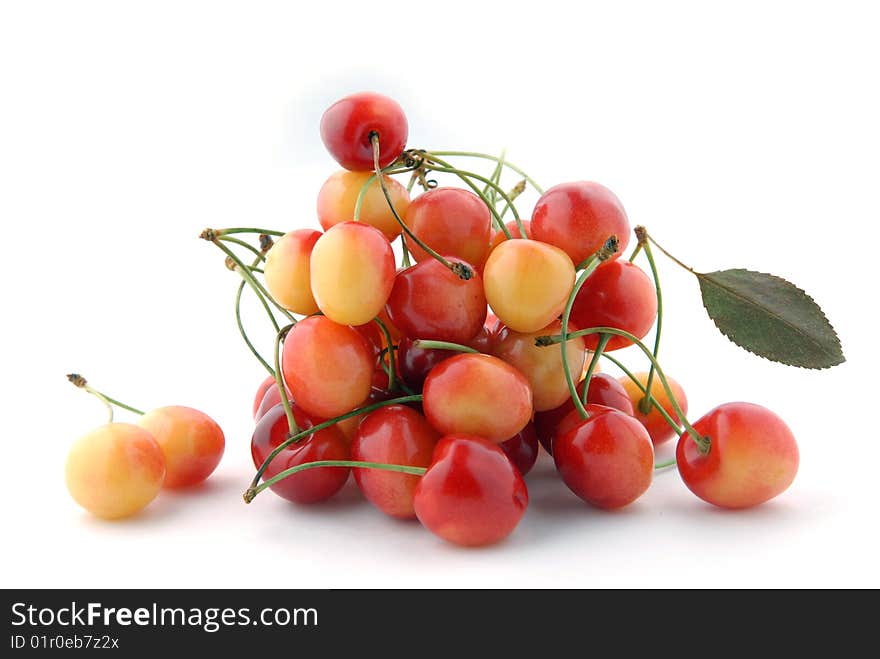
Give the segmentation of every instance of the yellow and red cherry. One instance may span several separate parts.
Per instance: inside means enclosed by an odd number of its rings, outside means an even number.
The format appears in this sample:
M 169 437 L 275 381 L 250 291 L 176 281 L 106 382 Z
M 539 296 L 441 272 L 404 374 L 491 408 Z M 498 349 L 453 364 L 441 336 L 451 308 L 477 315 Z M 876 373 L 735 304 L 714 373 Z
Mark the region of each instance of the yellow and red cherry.
M 419 481 L 414 493 L 414 509 L 419 520 L 430 532 L 451 543 L 464 546 L 482 546 L 496 543 L 507 537 L 518 525 L 528 505 L 528 491 L 520 473 L 498 446 L 478 436 L 457 434 L 444 437 L 436 446 L 431 464 Z
M 518 470 L 523 477 L 533 468 L 537 459 L 539 448 L 539 440 L 533 422 L 529 422 L 520 432 L 498 445 L 508 458 Z
M 134 515 L 150 503 L 157 495 L 162 487 L 165 477 L 165 459 L 158 443 L 148 431 L 136 425 L 124 423 L 108 423 L 93 430 L 76 441 L 71 448 L 66 461 L 65 474 L 67 487 L 74 500 L 91 514 L 104 519 L 117 519 Z
M 525 376 L 504 361 L 489 355 L 466 353 L 446 359 L 433 368 L 425 380 L 423 390 L 423 406 L 428 422 L 443 435 L 460 433 L 477 435 L 495 443 L 503 442 L 523 429 L 531 419 L 533 413 L 531 388 Z
M 617 255 L 623 253 L 629 241 L 630 225 L 621 202 L 609 189 L 595 182 L 582 181 L 560 184 L 549 189 L 540 197 L 534 209 L 531 220 L 531 231 L 535 239 L 552 244 L 566 251 L 575 264 L 580 263 L 601 248 L 609 236 L 616 236 L 619 241 Z
M 325 111 L 320 122 L 320 132 L 323 143 L 331 155 L 343 168 L 353 171 L 370 171 L 374 169 L 373 146 L 371 140 L 374 134 L 378 135 L 380 146 L 380 167 L 386 167 L 399 157 L 404 150 L 408 136 L 408 122 L 400 105 L 389 97 L 371 92 L 360 92 L 345 97 L 336 102 Z
M 474 337 L 484 325 L 487 309 L 482 279 L 475 270 L 468 280 L 462 279 L 436 259 L 428 259 L 397 273 L 386 307 L 387 313 L 396 327 L 406 336 L 411 338 L 444 341 L 464 344 Z M 465 263 L 456 257 L 448 257 L 449 262 Z
M 317 213 L 319 221 L 325 231 L 339 223 L 353 220 L 355 216 L 355 209 L 361 190 L 374 173 L 369 171 L 357 172 L 342 170 L 330 176 L 320 189 L 317 201 Z M 364 194 L 358 220 L 374 227 L 381 231 L 389 241 L 393 241 L 401 232 L 401 228 L 385 197 L 378 180 L 373 180 Z M 383 176 L 385 185 L 395 209 L 400 217 L 404 216 L 410 204 L 409 194 L 403 184 L 388 176 Z
M 357 461 L 425 467 L 430 465 L 434 448 L 440 436 L 420 413 L 404 405 L 390 405 L 368 414 L 360 423 L 351 445 L 351 459 Z M 404 519 L 415 518 L 413 499 L 419 476 L 366 468 L 354 468 L 353 473 L 356 483 L 368 501 L 389 516 Z
M 225 448 L 225 439 L 223 431 L 213 419 L 201 411 L 186 406 L 167 406 L 154 409 L 140 417 L 137 424 L 151 434 L 162 450 L 165 462 L 164 488 L 181 488 L 193 486 L 207 479 L 214 471 L 222 458 Z
M 507 235 L 502 230 L 494 230 L 490 243 L 490 251 L 495 249 L 500 243 L 508 240 Z M 523 238 L 522 234 L 516 221 L 508 221 L 505 225 L 511 235 L 511 239 L 519 239 Z M 531 224 L 530 220 L 522 220 L 523 229 L 525 230 L 525 238 L 532 239 Z
M 319 418 L 330 419 L 353 410 L 362 404 L 369 396 L 376 359 L 360 334 L 352 327 L 336 323 L 325 316 L 312 316 L 299 321 L 285 337 L 281 359 L 281 368 L 284 381 L 297 404 L 307 413 Z
M 761 504 L 779 495 L 789 487 L 796 476 L 799 464 L 799 453 L 796 441 L 790 429 L 780 417 L 768 409 L 751 403 L 736 402 L 719 405 L 693 424 L 694 431 L 709 441 L 708 452 L 702 451 L 688 432 L 682 434 L 676 449 L 676 459 L 680 476 L 689 489 L 701 499 L 716 506 L 732 509 L 746 508 Z
M 557 247 L 534 240 L 509 240 L 501 243 L 492 251 L 484 267 L 483 278 L 486 298 L 493 311 L 501 322 L 514 331 L 525 333 L 538 331 L 559 317 L 563 311 L 573 287 L 575 270 L 572 261 L 566 253 Z
M 268 375 L 261 383 L 256 391 L 253 403 L 253 411 L 254 421 L 258 420 L 257 415 L 264 397 L 268 390 L 276 386 L 276 378 L 272 375 Z
M 561 322 L 557 320 L 535 332 L 521 333 L 506 329 L 499 335 L 493 350 L 493 354 L 518 369 L 529 381 L 532 391 L 534 408 L 536 412 L 551 410 L 557 408 L 570 398 L 569 390 L 563 364 L 562 352 L 560 346 L 540 347 L 535 345 L 535 339 L 539 336 L 560 334 Z M 582 337 L 575 337 L 566 341 L 566 356 L 570 371 L 577 377 L 581 372 L 585 362 L 586 350 Z
M 654 405 L 648 406 L 644 401 L 645 395 L 642 389 L 627 376 L 621 376 L 619 380 L 631 401 L 633 409 L 633 416 L 642 423 L 648 432 L 655 447 L 679 435 Z M 659 406 L 674 420 L 679 420 L 669 397 L 656 375 L 651 382 L 651 395 Z M 684 391 L 680 384 L 668 375 L 666 378 L 675 399 L 685 416 L 688 411 L 688 401 Z M 633 374 L 644 388 L 647 384 L 648 372 L 640 372 Z
M 632 417 L 619 411 L 608 408 L 598 413 L 592 412 L 589 418 L 576 421 L 571 427 L 560 427 L 553 441 L 553 456 L 558 472 L 569 489 L 586 502 L 603 509 L 612 510 L 628 505 L 641 496 L 651 484 L 654 470 L 654 452 L 650 437 L 642 425 Z M 567 419 L 560 426 L 569 426 Z
M 419 239 L 441 255 L 460 259 L 480 270 L 488 255 L 491 236 L 491 213 L 486 203 L 473 193 L 465 189 L 443 187 L 427 191 L 414 199 L 407 210 L 404 218 L 408 227 Z M 416 261 L 421 262 L 433 258 L 411 239 L 405 235 L 406 244 Z
M 318 307 L 327 318 L 344 325 L 363 325 L 375 318 L 385 305 L 394 283 L 395 263 L 393 251 L 386 237 L 377 228 L 358 222 L 343 222 L 331 228 L 318 239 L 312 250 L 310 262 L 311 290 Z
M 655 286 L 646 273 L 637 266 L 627 261 L 616 260 L 603 262 L 586 280 L 575 298 L 570 317 L 570 322 L 580 328 L 601 327 L 610 327 L 626 331 L 641 339 L 649 332 L 657 316 L 657 300 Z M 611 351 L 631 345 L 631 341 L 624 337 L 615 335 L 610 337 L 604 350 Z M 595 349 L 599 340 L 599 334 L 592 334 L 585 337 L 588 349 Z
M 300 229 L 288 233 L 276 241 L 266 255 L 266 261 L 264 265 L 264 274 L 267 290 L 281 306 L 297 314 L 310 315 L 317 312 L 318 308 L 311 290 L 310 265 L 311 253 L 316 243 L 321 236 L 321 232 L 309 229 Z

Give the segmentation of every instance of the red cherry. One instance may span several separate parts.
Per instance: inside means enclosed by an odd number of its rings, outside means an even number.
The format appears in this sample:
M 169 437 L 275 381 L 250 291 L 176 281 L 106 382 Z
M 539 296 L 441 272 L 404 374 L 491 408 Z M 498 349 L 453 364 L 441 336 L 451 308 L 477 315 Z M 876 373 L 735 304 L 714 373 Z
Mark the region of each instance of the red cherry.
M 533 423 L 529 422 L 519 433 L 508 439 L 498 445 L 524 477 L 530 471 L 536 462 L 539 449 L 538 437 Z
M 645 492 L 652 482 L 654 467 L 653 445 L 647 432 L 637 420 L 619 411 L 610 409 L 585 420 L 581 419 L 570 429 L 560 429 L 553 442 L 553 455 L 557 469 L 566 485 L 580 498 L 597 507 L 610 510 L 626 506 L 634 501 Z
M 481 270 L 488 254 L 491 235 L 491 214 L 487 205 L 478 196 L 467 190 L 456 188 L 436 188 L 422 194 L 412 201 L 407 210 L 404 218 L 407 225 L 420 240 L 442 255 L 457 257 Z M 420 262 L 433 258 L 407 236 L 406 244 L 416 261 Z
M 785 491 L 794 480 L 799 466 L 799 453 L 796 441 L 791 431 L 782 419 L 770 410 L 751 403 L 736 402 L 720 405 L 693 424 L 694 429 L 703 437 L 708 437 L 711 443 L 708 453 L 701 452 L 688 432 L 682 434 L 677 445 L 676 458 L 681 478 L 692 492 L 702 499 L 719 507 L 736 509 L 754 506 L 770 500 Z
M 423 389 L 423 405 L 426 416 L 433 427 L 443 434 L 461 433 L 478 435 L 496 443 L 502 442 L 519 432 L 531 419 L 533 409 L 531 389 L 527 380 L 518 370 L 499 359 L 488 355 L 467 353 L 458 355 L 443 361 L 431 371 L 425 381 Z
M 375 169 L 371 139 L 373 133 L 378 134 L 380 147 L 380 166 L 385 167 L 393 162 L 404 150 L 408 136 L 408 122 L 400 105 L 389 97 L 369 92 L 361 92 L 345 97 L 331 105 L 323 114 L 320 126 L 321 137 L 327 150 L 343 168 L 353 171 L 367 171 Z
M 659 411 L 655 405 L 651 405 L 648 414 L 643 413 L 639 406 L 645 395 L 642 389 L 628 376 L 621 376 L 619 380 L 629 396 L 633 409 L 633 416 L 643 424 L 651 437 L 655 447 L 678 435 Z M 666 390 L 657 377 L 654 377 L 651 383 L 651 393 L 656 403 L 660 405 L 673 420 L 678 418 Z M 688 411 L 688 401 L 685 393 L 680 384 L 667 374 L 666 379 L 675 399 L 685 416 Z M 644 388 L 647 384 L 648 372 L 642 372 L 633 374 Z
M 404 405 L 391 405 L 368 414 L 359 425 L 351 446 L 352 460 L 426 467 L 431 463 L 433 451 L 439 436 L 420 413 Z M 419 480 L 418 476 L 366 468 L 357 468 L 353 470 L 355 480 L 366 499 L 389 516 L 400 518 L 415 518 L 413 495 Z
M 450 435 L 440 440 L 435 449 L 432 463 L 416 487 L 414 498 L 415 512 L 420 522 L 434 534 L 451 543 L 467 546 L 487 545 L 500 541 L 512 532 L 522 517 L 528 504 L 528 492 L 521 475 L 499 447 L 479 437 L 468 435 Z
M 591 376 L 587 399 L 588 409 L 590 404 L 616 409 L 628 415 L 634 415 L 634 409 L 626 390 L 622 384 L 611 376 L 605 373 L 595 373 Z M 575 409 L 575 403 L 570 399 L 555 409 L 544 412 L 536 412 L 534 421 L 539 441 L 548 453 L 552 454 L 551 441 L 559 423 Z M 586 381 L 581 381 L 578 387 L 578 394 L 582 396 Z
M 349 460 L 348 444 L 337 428 L 331 427 L 312 434 L 301 442 L 293 444 L 279 453 L 268 466 L 264 474 L 264 479 L 268 479 L 287 469 L 301 464 L 322 460 Z M 314 503 L 328 499 L 341 489 L 348 478 L 349 469 L 337 467 L 320 467 L 299 472 L 280 481 L 269 488 L 283 498 L 298 503 Z M 289 433 L 289 427 L 283 406 L 279 404 L 269 410 L 256 426 L 251 443 L 251 450 L 254 466 L 259 467 L 273 450 L 285 440 Z
M 321 418 L 332 418 L 348 412 L 356 408 L 368 398 L 376 362 L 361 335 L 351 327 L 338 324 L 323 316 L 311 316 L 300 321 L 289 332 L 284 342 L 281 364 L 284 381 L 299 406 L 308 413 Z
M 405 337 L 400 340 L 397 360 L 403 380 L 410 388 L 420 391 L 429 373 L 438 363 L 462 353 L 457 351 L 440 349 L 424 348 L 416 344 L 414 339 Z M 471 340 L 464 344 L 486 354 L 490 351 L 490 338 L 487 330 L 484 326 Z
M 604 326 L 624 330 L 641 339 L 651 330 L 657 314 L 656 288 L 646 273 L 637 266 L 627 261 L 614 260 L 601 264 L 585 282 L 576 297 L 570 317 L 571 323 L 580 328 Z M 616 350 L 631 345 L 631 341 L 621 336 L 612 336 L 606 346 L 605 351 Z M 588 348 L 595 349 L 600 338 L 595 334 L 584 337 Z
M 384 337 L 377 323 L 375 322 L 370 322 L 362 325 L 353 326 L 353 329 L 363 338 L 368 349 L 374 356 L 377 361 L 381 352 L 385 346 L 384 341 Z
M 391 293 L 385 308 L 396 327 L 407 337 L 465 343 L 474 337 L 483 325 L 486 317 L 487 309 L 482 279 L 475 271 L 470 279 L 463 280 L 435 259 L 429 259 L 397 273 Z M 463 263 L 460 259 L 450 257 L 449 261 Z
M 254 421 L 258 420 L 257 414 L 265 394 L 272 386 L 276 384 L 276 380 L 274 376 L 268 375 L 261 383 L 256 391 L 253 403 L 253 411 Z
M 609 190 L 598 183 L 581 181 L 557 185 L 546 191 L 537 202 L 531 219 L 531 231 L 536 240 L 549 243 L 566 251 L 576 265 L 600 249 L 608 238 L 613 235 L 617 237 L 619 244 L 617 256 L 624 251 L 629 241 L 630 225 L 622 205 L 617 197 Z

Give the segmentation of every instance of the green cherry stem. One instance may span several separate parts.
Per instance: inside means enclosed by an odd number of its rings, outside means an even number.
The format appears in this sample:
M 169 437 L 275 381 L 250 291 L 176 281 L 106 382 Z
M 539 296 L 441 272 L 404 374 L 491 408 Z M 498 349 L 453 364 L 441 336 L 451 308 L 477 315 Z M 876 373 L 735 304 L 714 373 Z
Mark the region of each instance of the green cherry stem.
M 507 194 L 511 201 L 515 200 L 525 191 L 526 187 L 526 180 L 522 180 L 514 186 Z M 511 208 L 511 204 L 506 204 L 499 215 L 502 221 L 507 212 Z
M 330 427 L 341 421 L 391 405 L 422 401 L 422 395 L 409 395 L 372 404 L 352 411 L 315 425 L 288 438 L 279 444 L 267 457 L 257 471 L 251 483 L 251 488 L 256 488 L 262 475 L 267 467 L 278 454 L 292 444 L 298 442 L 319 431 Z
M 218 247 L 238 266 L 238 270 L 241 275 L 255 291 L 259 291 L 259 293 L 282 313 L 292 323 L 296 322 L 295 317 L 286 309 L 276 302 L 272 296 L 266 290 L 253 276 L 245 265 L 236 254 L 218 239 L 211 241 Z
M 82 389 L 102 401 L 107 407 L 109 414 L 109 422 L 113 422 L 113 406 L 118 407 L 142 416 L 146 413 L 139 409 L 121 402 L 91 387 L 82 375 L 75 373 L 71 373 L 66 376 L 69 381 L 77 387 Z
M 464 151 L 437 150 L 428 152 L 428 156 L 435 156 L 470 157 L 498 161 L 499 157 L 488 154 L 474 152 Z M 522 176 L 537 190 L 540 195 L 545 192 L 538 183 L 524 172 L 522 169 L 505 159 L 504 166 L 508 168 Z
M 464 345 L 451 342 L 420 339 L 413 341 L 413 346 L 424 349 L 434 349 L 447 350 L 465 353 L 470 353 L 479 354 L 479 351 L 471 347 Z
M 411 267 L 410 252 L 406 244 L 405 240 L 401 240 L 400 242 L 402 258 L 401 259 L 402 267 L 407 268 Z
M 506 155 L 506 149 L 503 149 L 497 161 L 494 169 L 490 176 L 490 180 L 496 185 L 499 185 Z M 489 199 L 493 207 L 496 204 L 497 198 L 496 190 L 487 183 L 483 189 L 483 195 Z
M 259 250 L 245 241 L 239 239 L 232 236 L 220 236 L 218 240 L 235 244 L 245 248 L 252 252 L 257 257 L 257 263 L 265 260 L 265 255 Z
M 243 278 L 238 287 L 235 300 L 235 314 L 237 326 L 241 336 L 248 348 L 268 373 L 274 377 L 275 372 L 266 360 L 262 356 L 253 344 L 249 338 L 242 322 L 240 305 L 243 292 L 247 283 Z
M 654 471 L 665 469 L 677 465 L 677 460 L 673 458 L 669 460 L 659 463 L 654 464 Z
M 370 187 L 377 180 L 377 175 L 374 173 L 366 180 L 359 191 L 353 213 L 353 221 L 359 222 L 363 204 L 366 195 Z M 414 172 L 415 168 L 400 168 L 398 169 L 387 169 L 383 171 L 383 176 L 389 176 L 402 173 L 410 172 Z M 408 187 L 408 192 L 411 190 Z
M 568 340 L 576 335 L 568 333 L 569 321 L 574 302 L 578 293 L 585 282 L 598 266 L 617 251 L 618 243 L 616 236 L 610 236 L 600 249 L 585 261 L 585 266 L 578 278 L 570 294 L 562 316 L 560 342 L 564 374 L 568 385 L 571 398 L 582 419 L 588 419 L 589 415 L 577 391 L 576 384 L 572 375 L 568 360 L 567 349 Z
M 595 351 L 593 354 L 586 373 L 584 379 L 585 384 L 581 400 L 584 406 L 587 405 L 589 386 L 592 376 L 598 364 L 600 358 L 604 352 L 607 345 L 611 337 L 605 334 L 601 334 Z
M 624 374 L 627 377 L 647 396 L 653 405 L 669 425 L 677 434 L 681 434 L 681 427 L 657 401 L 652 395 L 648 394 L 646 388 L 630 370 L 621 362 L 607 352 L 601 356 L 610 361 L 620 369 Z
M 626 331 L 610 327 L 594 327 L 576 331 L 567 337 L 584 336 L 600 333 L 609 333 L 626 338 L 639 348 L 655 366 L 658 377 L 662 384 L 678 418 L 702 453 L 707 455 L 711 446 L 711 442 L 708 437 L 701 436 L 688 421 L 676 399 L 661 367 L 648 348 L 637 337 Z M 541 346 L 563 342 L 563 335 L 557 336 L 545 336 L 536 338 L 536 345 Z
M 280 399 L 284 409 L 288 424 L 288 436 L 297 435 L 300 431 L 296 422 L 283 378 L 280 363 L 280 347 L 282 342 L 295 324 L 290 324 L 281 329 L 276 336 L 274 347 L 274 359 L 275 371 L 274 373 L 276 384 L 279 390 Z
M 644 226 L 638 225 L 634 230 L 640 245 L 642 245 L 650 267 L 655 285 L 657 304 L 657 319 L 653 352 L 654 360 L 651 364 L 645 386 L 646 391 L 651 392 L 655 372 L 654 362 L 658 359 L 663 319 L 663 303 L 662 292 L 657 268 L 648 238 L 648 233 Z M 652 404 L 648 396 L 644 396 L 638 403 L 639 410 L 645 415 L 651 410 Z
M 396 358 L 394 350 L 388 350 L 389 367 L 387 372 L 388 378 L 388 389 L 392 392 L 395 388 L 397 383 L 396 380 Z M 385 323 L 380 318 L 376 317 L 374 321 L 378 326 L 383 335 L 388 346 L 392 346 L 393 342 L 389 331 Z
M 278 482 L 292 475 L 309 469 L 327 467 L 369 468 L 420 476 L 426 472 L 428 468 L 415 466 L 348 460 L 322 460 L 302 464 L 289 468 L 255 486 L 250 487 L 243 495 L 245 502 L 249 504 L 261 492 Z
M 205 240 L 212 241 L 223 236 L 242 233 L 254 233 L 264 235 L 280 237 L 284 235 L 284 232 L 273 230 L 260 228 L 246 227 L 234 227 L 232 228 L 217 229 L 209 228 L 204 229 L 199 237 Z
M 431 256 L 448 268 L 461 279 L 468 280 L 472 278 L 474 273 L 471 268 L 464 264 L 459 262 L 454 263 L 449 261 L 427 245 L 414 234 L 399 215 L 393 203 L 383 177 L 381 175 L 377 177 L 384 196 L 395 219 L 401 227 L 402 231 L 415 243 Z M 379 135 L 373 131 L 370 137 L 373 149 L 374 168 L 377 175 L 383 173 L 380 164 L 380 152 Z

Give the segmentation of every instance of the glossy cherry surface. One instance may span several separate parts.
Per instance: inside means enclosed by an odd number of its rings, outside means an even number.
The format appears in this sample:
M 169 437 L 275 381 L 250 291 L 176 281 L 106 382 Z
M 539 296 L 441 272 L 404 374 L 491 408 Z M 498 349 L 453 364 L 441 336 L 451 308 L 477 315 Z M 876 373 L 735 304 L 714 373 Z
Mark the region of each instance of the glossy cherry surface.
M 481 546 L 495 543 L 507 537 L 519 523 L 528 505 L 528 492 L 521 475 L 501 449 L 481 437 L 466 435 L 451 435 L 441 439 L 434 451 L 432 463 L 416 487 L 414 498 L 415 512 L 420 522 L 433 533 L 446 541 L 463 546 Z
M 415 198 L 408 207 L 405 218 L 406 224 L 419 239 L 443 256 L 454 256 L 480 269 L 488 254 L 491 235 L 491 216 L 489 208 L 477 195 L 465 189 L 440 187 L 426 192 Z M 414 258 L 420 262 L 433 258 L 407 236 L 405 240 Z
M 519 471 L 524 476 L 532 469 L 537 459 L 539 448 L 539 440 L 534 425 L 531 421 L 517 434 L 498 445 Z
M 256 391 L 253 403 L 253 412 L 254 420 L 257 421 L 257 414 L 264 397 L 264 396 L 268 390 L 276 385 L 276 380 L 273 375 L 268 375 L 261 383 Z
M 404 150 L 408 136 L 408 122 L 400 105 L 389 97 L 371 92 L 362 92 L 347 96 L 334 103 L 324 112 L 320 124 L 320 133 L 325 146 L 336 161 L 347 170 L 358 171 L 369 171 L 374 169 L 373 147 L 371 141 L 372 133 L 378 133 L 380 145 L 380 166 L 385 167 L 394 161 Z
M 354 220 L 356 204 L 361 191 L 373 175 L 371 171 L 357 172 L 342 170 L 330 176 L 320 189 L 317 201 L 317 212 L 319 222 L 325 231 L 342 222 Z M 378 181 L 374 179 L 364 194 L 358 221 L 368 224 L 380 230 L 392 242 L 401 232 L 401 228 L 391 209 Z M 399 216 L 403 217 L 410 203 L 409 195 L 405 187 L 393 177 L 385 176 L 384 181 L 393 205 Z
M 274 299 L 283 307 L 297 314 L 309 315 L 319 311 L 312 292 L 310 270 L 311 254 L 316 242 L 322 236 L 321 232 L 309 229 L 300 229 L 288 233 L 276 241 L 267 254 L 264 266 L 264 275 L 267 289 Z

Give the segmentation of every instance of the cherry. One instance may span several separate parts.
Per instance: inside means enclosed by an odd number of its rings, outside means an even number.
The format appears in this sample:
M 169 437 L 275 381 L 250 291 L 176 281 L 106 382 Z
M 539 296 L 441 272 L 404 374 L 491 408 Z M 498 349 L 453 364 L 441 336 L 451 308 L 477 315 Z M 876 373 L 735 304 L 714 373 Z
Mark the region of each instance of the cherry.
M 351 446 L 352 459 L 358 461 L 385 463 L 426 467 L 431 463 L 432 454 L 439 435 L 421 414 L 404 405 L 391 405 L 368 414 L 359 425 Z M 418 476 L 366 468 L 355 468 L 353 473 L 358 486 L 366 499 L 389 516 L 400 518 L 415 518 L 413 495 L 419 480 Z
M 323 460 L 349 460 L 348 444 L 338 429 L 333 426 L 316 432 L 299 442 L 293 444 L 281 451 L 266 468 L 262 478 L 266 480 L 289 468 L 305 463 Z M 290 501 L 303 504 L 320 502 L 331 497 L 343 487 L 348 478 L 349 469 L 338 467 L 319 467 L 294 474 L 270 486 L 275 493 Z M 290 430 L 283 405 L 274 406 L 257 424 L 251 442 L 251 453 L 255 467 L 259 468 L 274 449 L 287 439 Z
M 367 406 L 379 402 L 391 399 L 395 395 L 387 390 L 388 379 L 380 367 L 375 373 L 381 373 L 385 378 L 384 385 L 378 387 L 376 384 L 378 378 L 374 376 L 372 387 L 368 398 L 361 406 Z M 353 441 L 357 431 L 366 414 L 360 414 L 337 422 L 334 426 L 338 428 L 349 443 Z M 318 421 L 316 419 L 312 425 L 317 425 Z
M 211 475 L 221 460 L 225 449 L 225 439 L 223 431 L 213 419 L 199 410 L 182 406 L 166 406 L 149 411 L 138 420 L 138 425 L 151 434 L 161 448 L 165 462 L 165 473 L 164 486 L 170 488 L 188 487 L 200 483 Z
M 520 432 L 498 445 L 520 473 L 524 476 L 530 471 L 536 462 L 539 450 L 539 443 L 534 424 L 530 421 Z
M 404 218 L 407 225 L 418 238 L 442 255 L 456 257 L 480 269 L 488 254 L 491 235 L 491 213 L 486 203 L 473 193 L 463 189 L 442 187 L 427 191 L 414 199 L 407 210 Z M 425 261 L 433 258 L 411 239 L 405 236 L 406 244 L 416 261 Z
M 357 201 L 363 187 L 374 173 L 369 171 L 359 172 L 342 170 L 330 176 L 320 189 L 317 201 L 317 213 L 320 224 L 326 230 L 339 223 L 354 220 Z M 374 180 L 369 186 L 363 198 L 358 221 L 368 224 L 380 230 L 392 242 L 401 232 L 401 228 L 392 211 L 378 181 Z M 404 215 L 410 203 L 409 195 L 405 187 L 396 180 L 388 176 L 384 176 L 384 181 L 394 206 L 400 216 Z
M 327 419 L 344 414 L 356 408 L 365 401 L 370 393 L 372 376 L 375 368 L 375 360 L 360 334 L 350 326 L 337 324 L 325 316 L 311 316 L 300 321 L 290 330 L 284 342 L 281 363 L 283 379 L 299 406 L 309 414 Z
M 560 346 L 546 347 L 535 346 L 535 340 L 538 336 L 559 334 L 561 330 L 561 321 L 555 321 L 536 332 L 521 333 L 506 329 L 499 334 L 493 351 L 494 355 L 515 367 L 528 379 L 532 390 L 534 409 L 538 412 L 557 408 L 571 397 L 564 371 Z M 566 353 L 569 367 L 574 374 L 581 373 L 585 360 L 586 351 L 583 339 L 576 337 L 566 341 Z
M 735 509 L 755 506 L 778 496 L 790 486 L 796 475 L 799 463 L 799 453 L 796 441 L 790 429 L 780 417 L 764 407 L 749 403 L 736 402 L 719 405 L 693 424 L 695 431 L 710 441 L 708 453 L 702 452 L 688 432 L 682 434 L 676 449 L 676 460 L 681 478 L 692 492 L 705 501 L 719 507 Z
M 578 327 L 583 328 L 604 326 L 624 330 L 641 339 L 649 332 L 654 323 L 657 313 L 656 287 L 646 273 L 637 266 L 627 261 L 614 260 L 604 262 L 587 278 L 575 299 L 570 318 L 571 322 Z M 604 350 L 611 351 L 631 345 L 631 340 L 616 335 L 611 337 Z M 598 333 L 585 337 L 588 349 L 595 349 L 599 340 Z
M 480 546 L 495 543 L 507 537 L 519 523 L 528 505 L 528 492 L 521 475 L 499 447 L 480 437 L 459 434 L 444 437 L 436 446 L 431 464 L 417 485 L 414 496 L 414 508 L 419 521 L 434 534 L 451 543 L 466 546 Z
M 377 229 L 366 224 L 354 222 L 343 222 L 332 227 L 317 240 L 312 251 L 310 263 L 311 273 L 311 290 L 318 307 L 330 319 L 343 325 L 362 325 L 372 320 L 383 308 L 394 284 L 395 262 L 393 251 L 386 237 Z
M 611 376 L 605 373 L 594 373 L 591 378 L 587 395 L 588 410 L 590 405 L 596 405 L 616 409 L 628 415 L 633 415 L 633 405 L 627 392 L 623 385 Z M 552 455 L 552 438 L 561 421 L 575 410 L 575 405 L 570 396 L 563 404 L 554 409 L 536 413 L 534 421 L 539 441 L 546 451 Z M 581 381 L 577 387 L 578 393 L 582 397 L 586 381 Z
M 460 354 L 458 351 L 433 348 L 424 348 L 415 343 L 415 340 L 405 337 L 399 342 L 398 361 L 401 375 L 404 381 L 410 388 L 420 391 L 428 374 L 436 365 L 445 360 Z M 463 344 L 487 354 L 490 348 L 488 332 L 483 328 L 471 340 Z
M 318 239 L 322 236 L 321 232 L 309 229 L 300 229 L 286 234 L 275 242 L 266 255 L 266 261 L 264 265 L 264 275 L 267 289 L 274 299 L 283 307 L 295 313 L 309 315 L 318 311 L 318 307 L 313 296 L 310 285 L 310 265 L 311 253 Z
M 276 386 L 276 380 L 273 375 L 269 375 L 260 384 L 256 392 L 253 403 L 253 412 L 254 420 L 257 421 L 257 415 L 264 397 L 267 391 Z
M 494 249 L 500 243 L 508 240 L 506 234 L 500 230 L 495 230 L 492 236 L 490 244 L 490 251 Z M 516 221 L 508 221 L 505 225 L 511 235 L 511 239 L 519 239 L 523 238 L 518 225 Z M 531 222 L 523 219 L 522 223 L 527 238 L 532 239 Z
M 97 428 L 83 436 L 73 444 L 68 455 L 65 468 L 66 484 L 71 495 L 78 504 L 95 516 L 107 519 L 116 519 L 130 516 L 141 510 L 157 496 L 163 484 L 165 476 L 165 460 L 160 446 L 148 431 L 138 426 L 125 423 L 108 423 Z
M 486 299 L 501 322 L 511 329 L 524 333 L 537 331 L 559 317 L 564 309 L 574 284 L 574 265 L 566 253 L 556 247 L 533 240 L 505 240 L 493 250 L 485 264 L 483 276 Z
M 503 442 L 523 429 L 532 417 L 532 393 L 527 379 L 513 367 L 499 359 L 487 355 L 467 353 L 444 360 L 431 371 L 425 381 L 423 391 L 423 405 L 426 416 L 433 427 L 443 434 L 461 433 L 478 435 L 496 443 Z
M 619 379 L 632 403 L 634 417 L 643 424 L 651 437 L 653 444 L 657 446 L 676 436 L 677 432 L 673 429 L 661 413 L 655 406 L 651 405 L 647 414 L 643 412 L 643 400 L 646 394 L 627 376 L 623 376 Z M 651 384 L 651 394 L 654 399 L 666 412 L 673 420 L 677 419 L 673 406 L 664 388 L 656 375 Z M 680 384 L 672 378 L 667 376 L 667 381 L 683 414 L 687 415 L 688 407 L 688 401 L 684 391 Z M 642 372 L 633 374 L 644 388 L 647 383 L 648 372 Z
M 369 351 L 374 357 L 376 362 L 378 363 L 379 356 L 385 346 L 385 342 L 383 334 L 379 326 L 376 322 L 369 322 L 362 325 L 354 326 L 353 329 L 362 337 Z
M 386 307 L 389 316 L 398 329 L 407 337 L 462 343 L 466 342 L 476 335 L 484 323 L 487 311 L 482 279 L 475 271 L 469 280 L 463 280 L 441 263 L 432 258 L 397 273 Z M 450 262 L 463 263 L 460 259 L 449 257 Z
M 331 105 L 323 114 L 320 125 L 320 133 L 325 146 L 336 161 L 347 170 L 358 171 L 371 171 L 374 167 L 373 150 L 371 140 L 373 133 L 378 134 L 381 148 L 380 166 L 384 168 L 398 158 L 404 150 L 408 136 L 408 123 L 402 109 L 396 101 L 380 94 L 369 92 L 362 92 L 347 96 Z
M 598 183 L 582 181 L 557 185 L 546 191 L 539 199 L 532 214 L 531 227 L 534 238 L 554 245 L 566 251 L 575 264 L 580 263 L 601 248 L 609 236 L 616 236 L 619 242 L 617 256 L 624 251 L 629 241 L 630 225 L 622 205 L 617 197 L 609 190 Z
M 632 417 L 616 410 L 607 409 L 598 413 L 593 412 L 588 419 L 580 419 L 571 427 L 559 429 L 553 441 L 553 456 L 557 469 L 566 485 L 580 498 L 597 507 L 605 509 L 616 509 L 630 504 L 645 492 L 652 482 L 654 467 L 654 451 L 649 435 L 642 425 Z M 564 419 L 562 425 L 568 425 Z

